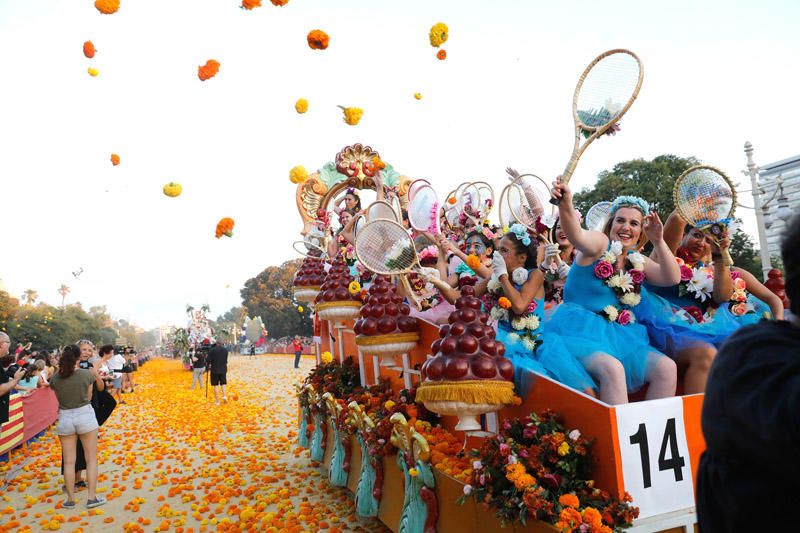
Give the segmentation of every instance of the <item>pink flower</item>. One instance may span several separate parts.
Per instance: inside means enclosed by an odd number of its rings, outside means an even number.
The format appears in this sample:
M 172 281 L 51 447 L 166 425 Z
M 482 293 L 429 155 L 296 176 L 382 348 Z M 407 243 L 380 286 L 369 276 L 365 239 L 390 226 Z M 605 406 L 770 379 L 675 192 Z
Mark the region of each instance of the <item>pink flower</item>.
M 732 314 L 736 316 L 741 316 L 747 313 L 747 305 L 744 303 L 738 303 L 734 305 L 732 305 L 730 311 L 731 309 Z
M 732 280 L 735 280 L 739 278 L 740 277 L 740 273 L 737 271 L 731 270 L 730 275 Z
M 692 269 L 689 267 L 685 265 L 680 265 L 680 273 L 681 281 L 684 282 L 691 280 L 693 276 Z
M 522 437 L 525 439 L 533 439 L 536 435 L 537 431 L 535 427 L 526 427 L 523 431 Z
M 535 300 L 532 300 L 529 305 L 527 309 L 528 314 L 529 313 L 533 313 L 536 309 L 538 304 L 537 303 Z
M 485 485 L 485 480 L 486 482 L 485 475 L 482 474 L 479 478 L 479 482 L 481 485 Z
M 644 281 L 645 275 L 643 271 L 635 269 L 628 270 L 628 272 L 631 277 L 634 284 L 639 285 Z
M 621 325 L 627 325 L 631 323 L 633 319 L 632 313 L 627 309 L 619 312 L 617 319 L 617 323 Z
M 511 447 L 504 443 L 501 443 L 499 447 L 499 451 L 501 455 L 505 457 L 506 456 L 510 455 L 511 451 Z
M 597 262 L 594 268 L 594 272 L 595 276 L 599 278 L 604 280 L 610 277 L 613 273 L 613 266 L 609 262 L 601 260 Z

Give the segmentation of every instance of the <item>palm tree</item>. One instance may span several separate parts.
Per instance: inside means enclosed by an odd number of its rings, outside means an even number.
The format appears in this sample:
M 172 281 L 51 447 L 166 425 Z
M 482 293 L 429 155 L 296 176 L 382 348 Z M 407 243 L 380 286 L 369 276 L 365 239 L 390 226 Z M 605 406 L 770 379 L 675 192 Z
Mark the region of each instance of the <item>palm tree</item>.
M 187 304 L 186 309 L 186 313 L 191 317 L 194 310 L 194 308 L 191 304 Z
M 65 299 L 66 295 L 70 292 L 70 288 L 65 284 L 60 284 L 62 285 L 58 288 L 58 292 L 62 297 L 62 308 L 66 307 L 65 306 Z
M 38 298 L 38 292 L 32 289 L 28 289 L 24 291 L 24 300 L 25 298 L 27 304 L 29 305 L 33 305 Z

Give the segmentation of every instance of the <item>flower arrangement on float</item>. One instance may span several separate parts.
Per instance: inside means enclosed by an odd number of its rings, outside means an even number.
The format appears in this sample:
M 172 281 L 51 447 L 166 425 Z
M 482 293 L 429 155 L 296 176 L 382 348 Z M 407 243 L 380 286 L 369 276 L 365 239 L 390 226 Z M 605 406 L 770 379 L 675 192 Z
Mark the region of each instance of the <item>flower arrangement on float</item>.
M 459 420 L 455 430 L 469 431 L 482 429 L 476 416 L 499 410 L 513 401 L 514 391 L 513 381 L 514 369 L 511 361 L 504 357 L 505 347 L 502 343 L 495 341 L 495 330 L 488 323 L 489 317 L 480 310 L 481 302 L 474 294 L 474 287 L 465 286 L 455 304 L 456 310 L 451 313 L 447 324 L 440 327 L 439 333 L 441 338 L 433 342 L 430 349 L 436 354 L 422 365 L 422 382 L 418 388 L 416 401 L 424 404 L 427 409 L 441 415 L 456 415 Z
M 615 271 L 615 266 L 620 255 L 624 251 L 620 241 L 612 241 L 608 249 L 594 265 L 594 275 L 614 291 L 621 305 L 620 306 L 608 305 L 599 312 L 610 321 L 624 326 L 635 322 L 635 315 L 631 309 L 641 302 L 641 287 L 645 279 L 644 267 L 645 261 L 644 256 L 638 252 L 629 251 L 621 268 Z M 630 267 L 624 266 L 629 263 Z
M 497 517 L 506 525 L 518 520 L 524 524 L 529 520 L 539 520 L 552 524 L 562 532 L 589 532 L 610 533 L 630 526 L 638 514 L 638 509 L 630 505 L 631 499 L 627 493 L 621 501 L 611 497 L 607 492 L 597 489 L 589 478 L 591 469 L 590 444 L 577 429 L 567 430 L 553 411 L 545 411 L 538 415 L 532 412 L 527 419 L 504 420 L 497 437 L 485 440 L 481 448 L 470 452 L 472 463 L 471 477 L 459 502 L 472 498 L 487 507 L 495 507 Z

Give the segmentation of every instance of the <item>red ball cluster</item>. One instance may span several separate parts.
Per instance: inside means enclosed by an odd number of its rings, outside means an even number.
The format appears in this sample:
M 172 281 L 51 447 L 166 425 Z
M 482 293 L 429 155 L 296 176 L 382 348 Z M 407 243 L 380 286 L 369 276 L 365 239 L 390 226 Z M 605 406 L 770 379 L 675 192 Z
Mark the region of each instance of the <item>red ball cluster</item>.
M 322 303 L 338 301 L 360 301 L 360 293 L 351 294 L 348 287 L 353 280 L 349 272 L 349 268 L 341 254 L 334 259 L 330 269 L 321 286 L 319 294 L 316 296 L 315 303 Z
M 410 310 L 409 306 L 403 302 L 403 298 L 396 293 L 396 288 L 388 276 L 377 276 L 369 290 L 365 302 L 360 311 L 361 318 L 355 322 L 353 330 L 356 334 L 362 336 L 385 335 L 385 334 L 419 332 L 419 325 L 417 319 L 409 316 Z
M 504 357 L 505 347 L 502 342 L 495 340 L 496 331 L 488 323 L 488 316 L 481 311 L 481 302 L 474 294 L 474 287 L 466 286 L 461 290 L 462 295 L 455 303 L 456 310 L 451 313 L 448 320 L 449 324 L 441 326 L 439 332 L 440 338 L 432 343 L 431 349 L 436 355 L 426 361 L 421 370 L 423 379 L 427 381 L 496 380 L 513 381 L 514 367 L 510 360 Z
M 301 264 L 295 275 L 293 282 L 293 286 L 308 287 L 320 287 L 323 283 L 325 278 L 324 261 L 318 258 L 306 257 Z

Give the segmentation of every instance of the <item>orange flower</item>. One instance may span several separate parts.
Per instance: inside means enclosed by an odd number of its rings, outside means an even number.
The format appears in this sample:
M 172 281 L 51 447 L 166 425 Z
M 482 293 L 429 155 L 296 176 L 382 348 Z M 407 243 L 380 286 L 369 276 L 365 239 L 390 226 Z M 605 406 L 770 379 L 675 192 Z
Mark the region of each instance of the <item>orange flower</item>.
M 329 38 L 328 34 L 321 30 L 315 29 L 308 33 L 307 40 L 308 44 L 311 49 L 320 50 L 324 50 L 328 48 L 329 42 Z
M 375 166 L 380 170 L 382 170 L 386 168 L 386 164 L 383 162 L 379 156 L 375 156 L 372 161 Z
M 521 475 L 514 481 L 515 487 L 519 490 L 524 490 L 529 487 L 535 484 L 535 478 L 529 474 L 526 473 Z
M 439 50 L 436 55 L 437 59 L 441 60 L 445 60 L 447 56 L 447 52 L 443 49 L 441 50 Z
M 582 524 L 583 520 L 581 514 L 575 509 L 569 507 L 562 510 L 559 516 L 559 521 L 569 525 L 570 528 L 575 528 Z
M 588 507 L 583 510 L 582 514 L 584 523 L 590 524 L 593 530 L 601 528 L 602 524 L 602 517 L 599 511 L 592 507 Z
M 280 7 L 285 6 L 288 2 L 290 0 L 270 0 L 273 5 Z
M 86 58 L 93 58 L 95 54 L 96 51 L 94 46 L 92 42 L 90 41 L 86 41 L 83 45 L 83 52 Z
M 514 395 L 512 401 L 512 405 L 517 406 L 521 405 L 522 403 L 522 398 L 516 395 Z
M 467 255 L 466 262 L 467 266 L 474 271 L 482 266 L 481 262 L 477 255 L 473 254 Z
M 120 158 L 118 154 L 112 153 L 110 159 L 113 165 L 115 166 L 119 165 L 120 161 Z
M 120 0 L 95 0 L 95 8 L 103 14 L 111 14 L 116 13 L 120 6 Z
M 574 508 L 578 508 L 580 504 L 578 498 L 574 494 L 568 493 L 569 494 L 564 494 L 559 498 L 559 502 L 562 506 Z
M 506 297 L 500 297 L 498 300 L 498 304 L 504 309 L 509 309 L 512 305 L 510 300 Z
M 262 7 L 261 4 L 261 0 L 242 0 L 241 8 L 248 10 L 251 10 L 257 7 Z
M 220 63 L 213 59 L 209 59 L 204 66 L 198 66 L 198 77 L 201 81 L 205 81 L 215 76 L 219 72 Z
M 234 220 L 230 218 L 226 217 L 221 219 L 218 223 L 216 227 L 215 237 L 218 239 L 224 235 L 228 237 L 232 237 L 234 225 Z

